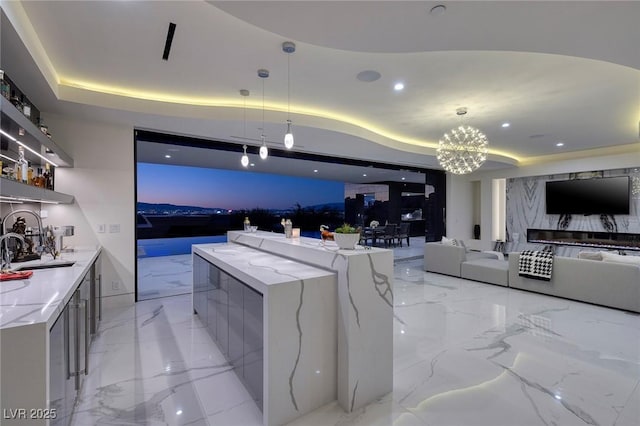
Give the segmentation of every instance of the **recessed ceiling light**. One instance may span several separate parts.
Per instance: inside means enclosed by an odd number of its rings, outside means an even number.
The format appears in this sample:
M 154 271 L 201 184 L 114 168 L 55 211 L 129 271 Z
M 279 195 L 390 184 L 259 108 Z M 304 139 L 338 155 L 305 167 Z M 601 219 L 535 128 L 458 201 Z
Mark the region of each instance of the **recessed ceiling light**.
M 394 85 L 394 90 L 397 91 L 402 91 L 404 88 L 405 87 L 403 83 L 401 82 L 399 82 Z
M 184 412 L 180 409 L 176 411 L 176 415 L 180 415 Z
M 502 124 L 501 127 L 504 128 L 510 127 L 510 123 L 506 122 Z
M 366 70 L 357 74 L 357 79 L 363 82 L 372 82 L 377 80 L 380 79 L 381 75 L 380 73 L 374 70 Z
M 255 163 L 250 163 L 251 168 L 252 167 L 255 167 Z
M 368 175 L 365 173 L 361 176 L 365 177 Z
M 403 177 L 400 179 L 404 181 L 405 179 L 405 177 Z
M 167 154 L 166 153 L 165 158 L 169 159 L 167 158 L 171 158 L 171 155 Z
M 313 170 L 314 173 L 318 173 L 318 170 L 316 169 Z
M 564 142 L 560 141 L 556 143 L 557 148 L 558 147 L 560 147 L 564 146 Z

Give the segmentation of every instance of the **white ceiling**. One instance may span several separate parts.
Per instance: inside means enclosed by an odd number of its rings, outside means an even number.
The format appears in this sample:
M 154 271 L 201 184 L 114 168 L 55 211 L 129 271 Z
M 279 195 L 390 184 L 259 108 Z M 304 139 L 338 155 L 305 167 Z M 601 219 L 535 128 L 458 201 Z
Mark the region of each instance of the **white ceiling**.
M 465 106 L 470 110 L 462 122 L 481 128 L 489 138 L 492 155 L 483 169 L 507 167 L 536 158 L 543 162 L 560 155 L 598 148 L 624 149 L 638 156 L 640 111 L 640 2 L 591 1 L 543 2 L 442 1 L 447 11 L 439 17 L 428 13 L 437 2 L 364 1 L 348 2 L 298 1 L 269 2 L 134 1 L 84 2 L 30 1 L 2 5 L 49 84 L 51 94 L 40 94 L 45 110 L 76 114 L 103 120 L 131 122 L 134 126 L 237 142 L 236 136 L 259 137 L 263 121 L 262 82 L 265 102 L 264 131 L 269 139 L 279 141 L 284 135 L 287 105 L 287 55 L 281 51 L 282 41 L 295 41 L 298 50 L 291 55 L 291 112 L 298 150 L 435 168 L 434 148 L 443 133 L 462 121 L 455 114 L 456 107 Z M 168 62 L 161 59 L 169 21 L 178 24 Z M 383 77 L 369 84 L 355 78 L 362 70 L 377 70 Z M 258 68 L 270 69 L 271 76 L 263 81 L 255 74 Z M 397 94 L 392 87 L 395 81 L 404 81 L 406 89 Z M 250 89 L 246 109 L 238 90 Z M 500 126 L 504 121 L 512 124 L 506 129 Z

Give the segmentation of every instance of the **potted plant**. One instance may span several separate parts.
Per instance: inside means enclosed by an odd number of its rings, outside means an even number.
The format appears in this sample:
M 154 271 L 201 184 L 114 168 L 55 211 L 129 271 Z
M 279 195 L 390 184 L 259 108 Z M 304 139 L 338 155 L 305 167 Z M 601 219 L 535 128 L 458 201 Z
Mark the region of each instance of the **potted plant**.
M 334 239 L 338 246 L 342 249 L 355 249 L 356 244 L 360 241 L 360 230 L 352 226 L 345 222 L 341 227 L 336 228 L 334 232 Z

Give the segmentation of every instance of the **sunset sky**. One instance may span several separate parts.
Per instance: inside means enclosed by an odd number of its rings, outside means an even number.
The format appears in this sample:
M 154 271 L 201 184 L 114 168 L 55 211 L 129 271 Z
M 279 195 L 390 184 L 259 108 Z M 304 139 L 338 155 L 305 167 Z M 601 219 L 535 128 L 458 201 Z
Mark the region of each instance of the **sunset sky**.
M 267 209 L 291 209 L 297 203 L 304 207 L 312 205 L 344 201 L 344 183 L 340 182 L 252 172 L 142 163 L 137 164 L 137 194 L 139 202 L 158 203 L 216 208 L 237 209 L 251 209 L 257 207 Z

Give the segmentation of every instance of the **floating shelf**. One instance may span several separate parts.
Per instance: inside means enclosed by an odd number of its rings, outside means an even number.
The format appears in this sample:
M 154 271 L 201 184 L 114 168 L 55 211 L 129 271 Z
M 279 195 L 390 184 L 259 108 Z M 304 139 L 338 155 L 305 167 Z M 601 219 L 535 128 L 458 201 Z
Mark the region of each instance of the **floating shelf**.
M 74 196 L 42 188 L 5 178 L 0 178 L 0 192 L 3 198 L 0 200 L 7 202 L 15 201 L 16 202 L 36 202 L 62 204 L 70 204 L 74 202 Z
M 35 151 L 47 156 L 53 162 L 62 167 L 74 167 L 73 159 L 67 154 L 51 139 L 41 132 L 39 128 L 25 116 L 8 100 L 0 95 L 0 122 L 2 126 L 2 130 L 21 142 L 28 146 Z M 26 151 L 24 156 L 30 161 L 37 163 L 41 163 L 45 161 Z M 52 154 L 44 154 L 42 148 L 43 147 L 53 152 Z M 19 128 L 26 130 L 24 136 L 19 135 Z M 9 141 L 10 144 L 15 142 Z

